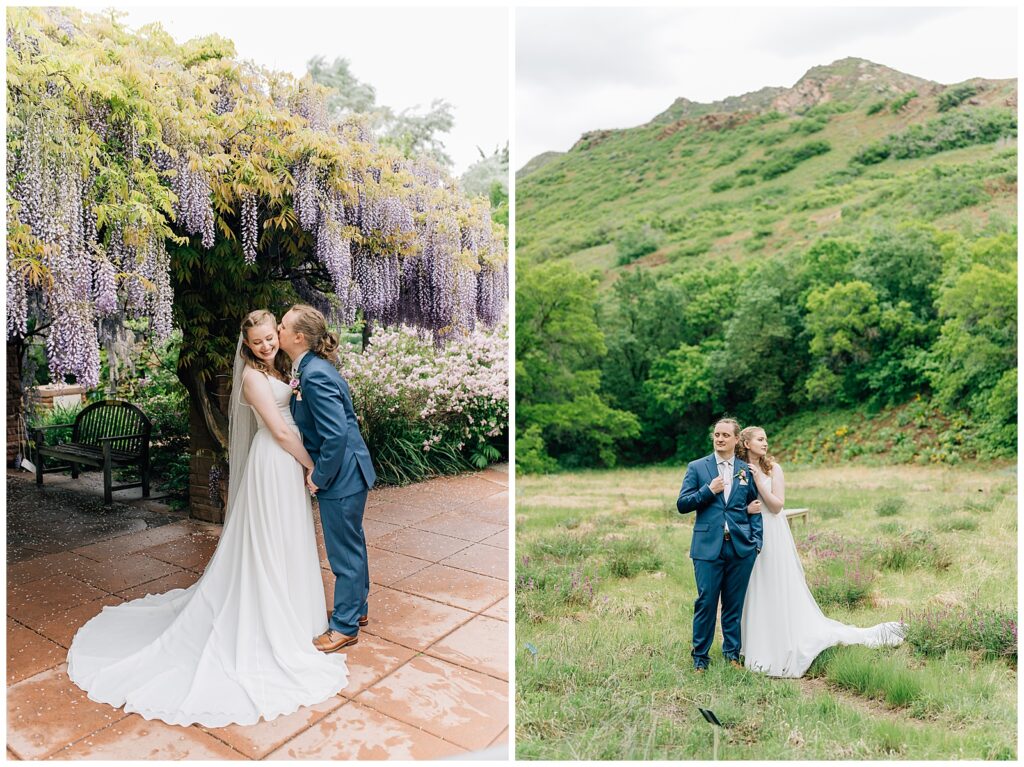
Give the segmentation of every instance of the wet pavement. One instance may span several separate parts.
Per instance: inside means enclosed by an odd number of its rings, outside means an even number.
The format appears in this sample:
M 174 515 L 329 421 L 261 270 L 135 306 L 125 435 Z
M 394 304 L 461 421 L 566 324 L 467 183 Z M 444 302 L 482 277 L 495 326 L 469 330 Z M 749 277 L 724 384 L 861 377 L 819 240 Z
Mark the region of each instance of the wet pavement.
M 65 674 L 67 650 L 77 629 L 107 605 L 190 585 L 199 578 L 219 539 L 221 527 L 191 520 L 154 500 L 141 500 L 136 490 L 117 493 L 113 507 L 103 507 L 99 477 L 48 475 L 41 491 L 27 472 L 7 472 L 7 652 L 7 758 L 16 759 L 423 759 L 473 754 L 478 758 L 507 759 L 509 699 L 508 676 L 508 465 L 470 474 L 441 478 L 403 488 L 383 488 L 370 493 L 365 518 L 371 571 L 370 625 L 361 631 L 359 644 L 346 651 L 351 680 L 340 694 L 320 704 L 257 725 L 216 728 L 170 726 L 92 701 Z M 317 532 L 326 599 L 334 587 L 319 528 Z

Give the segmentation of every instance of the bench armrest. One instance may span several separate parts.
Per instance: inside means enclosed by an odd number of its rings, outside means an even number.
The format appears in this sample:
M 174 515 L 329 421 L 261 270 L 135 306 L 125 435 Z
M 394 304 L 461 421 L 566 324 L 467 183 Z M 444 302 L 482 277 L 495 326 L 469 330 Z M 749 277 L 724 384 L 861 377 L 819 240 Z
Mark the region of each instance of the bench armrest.
M 145 433 L 137 433 L 133 434 L 129 434 L 97 438 L 98 443 L 108 442 L 125 439 L 131 439 L 135 438 L 148 437 L 149 435 Z

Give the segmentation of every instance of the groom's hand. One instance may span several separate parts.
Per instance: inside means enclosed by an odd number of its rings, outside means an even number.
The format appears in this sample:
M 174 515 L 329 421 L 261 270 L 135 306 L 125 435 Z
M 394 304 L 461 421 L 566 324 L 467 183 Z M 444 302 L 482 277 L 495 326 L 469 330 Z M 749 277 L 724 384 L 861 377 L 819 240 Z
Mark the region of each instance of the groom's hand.
M 747 509 L 748 515 L 758 514 L 762 513 L 762 505 L 760 500 L 755 500 L 748 505 Z
M 312 474 L 312 470 L 307 470 L 306 475 L 306 485 L 312 495 L 316 495 L 318 488 L 313 482 L 311 478 Z
M 724 491 L 725 487 L 724 481 L 721 476 L 717 476 L 719 477 L 715 477 L 709 485 L 709 488 L 713 493 L 718 494 Z

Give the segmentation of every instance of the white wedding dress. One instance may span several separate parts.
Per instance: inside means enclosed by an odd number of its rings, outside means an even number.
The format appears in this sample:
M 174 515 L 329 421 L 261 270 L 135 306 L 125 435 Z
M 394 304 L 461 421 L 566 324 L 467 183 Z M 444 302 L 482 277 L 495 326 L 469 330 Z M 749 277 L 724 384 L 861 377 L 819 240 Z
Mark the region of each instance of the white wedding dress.
M 821 611 L 809 589 L 789 525 L 783 513 L 773 514 L 765 509 L 763 513 L 763 547 L 754 564 L 744 602 L 741 620 L 742 653 L 746 668 L 774 677 L 801 678 L 816 657 L 826 648 L 837 645 L 895 646 L 903 641 L 899 622 L 883 623 L 870 628 L 857 628 L 828 618 Z
M 326 605 L 319 565 L 311 506 L 301 465 L 278 444 L 257 414 L 255 431 L 217 548 L 200 580 L 188 589 L 177 589 L 106 608 L 77 632 L 68 655 L 68 676 L 94 700 L 172 724 L 217 727 L 233 724 L 255 724 L 323 701 L 339 692 L 348 683 L 345 655 L 326 655 L 313 648 L 312 639 L 327 629 Z M 284 420 L 297 429 L 289 411 L 290 385 L 268 376 L 274 398 Z

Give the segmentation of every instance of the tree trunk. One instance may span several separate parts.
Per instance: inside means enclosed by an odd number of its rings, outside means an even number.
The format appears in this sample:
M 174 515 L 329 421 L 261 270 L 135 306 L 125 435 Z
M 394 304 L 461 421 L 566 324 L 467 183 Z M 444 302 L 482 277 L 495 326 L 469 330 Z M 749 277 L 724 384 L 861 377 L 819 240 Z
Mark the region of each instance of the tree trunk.
M 179 365 L 178 376 L 189 393 L 190 460 L 189 509 L 190 517 L 204 521 L 221 524 L 224 520 L 226 493 L 222 493 L 220 483 L 211 488 L 210 468 L 219 463 L 224 470 L 221 456 L 226 454 L 228 434 L 228 422 L 227 417 L 230 382 L 230 376 L 217 376 L 211 381 L 201 383 L 197 370 Z
M 372 334 L 372 329 L 370 321 L 366 320 L 364 323 L 362 331 L 362 350 L 364 353 L 369 345 Z
M 24 352 L 24 342 L 19 339 L 13 340 L 9 339 L 7 343 L 7 465 L 12 467 L 19 452 L 22 433 L 20 426 L 21 421 L 24 417 L 24 392 L 22 380 L 22 360 Z

